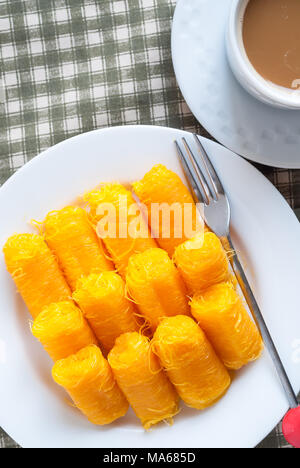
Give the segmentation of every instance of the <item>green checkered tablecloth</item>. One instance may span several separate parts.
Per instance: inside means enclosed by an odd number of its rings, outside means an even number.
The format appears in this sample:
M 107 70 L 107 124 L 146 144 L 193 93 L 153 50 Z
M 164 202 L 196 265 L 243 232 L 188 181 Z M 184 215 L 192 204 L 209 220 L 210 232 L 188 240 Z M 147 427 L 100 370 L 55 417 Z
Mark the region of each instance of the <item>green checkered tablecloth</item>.
M 76 134 L 107 126 L 130 124 L 154 124 L 186 129 L 208 136 L 204 129 L 196 122 L 185 103 L 177 86 L 172 65 L 170 47 L 171 22 L 176 0 L 0 0 L 0 184 L 29 160 L 48 147 Z M 293 208 L 300 208 L 300 171 L 278 170 L 259 166 L 260 168 L 278 188 Z M 261 447 L 287 447 L 279 427 L 262 443 Z M 16 443 L 0 429 L 0 447 L 17 447 Z

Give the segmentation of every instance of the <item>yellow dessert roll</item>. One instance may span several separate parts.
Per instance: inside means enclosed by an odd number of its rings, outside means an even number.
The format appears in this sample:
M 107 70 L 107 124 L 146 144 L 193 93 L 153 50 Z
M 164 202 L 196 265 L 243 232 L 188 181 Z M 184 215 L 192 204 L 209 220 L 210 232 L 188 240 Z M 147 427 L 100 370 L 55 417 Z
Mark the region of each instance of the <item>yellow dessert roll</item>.
M 178 316 L 167 318 L 161 322 L 156 331 L 153 338 L 152 348 L 159 358 L 161 363 L 165 369 L 170 380 L 175 387 L 179 395 L 188 406 L 201 410 L 215 403 L 218 399 L 224 395 L 230 384 L 230 377 L 225 367 L 216 354 L 203 332 L 192 318 L 184 316 Z
M 163 420 L 168 422 L 172 422 L 172 417 L 178 413 L 178 397 L 173 387 L 163 371 L 157 358 L 153 353 L 150 346 L 149 340 L 137 332 L 122 334 L 116 341 L 115 345 L 108 355 L 108 360 L 119 386 L 123 392 L 145 429 L 149 429 L 153 425 L 158 423 Z
M 44 307 L 52 303 L 67 300 L 71 298 L 71 292 L 57 263 L 52 253 L 41 236 L 33 234 L 18 234 L 9 238 L 3 248 L 7 270 L 12 276 L 16 284 L 18 290 L 22 296 L 31 314 L 34 318 L 39 314 Z
M 177 267 L 181 274 L 188 289 L 191 294 L 204 290 L 214 284 L 226 281 L 230 278 L 229 265 L 226 253 L 219 238 L 213 232 L 205 232 L 204 235 L 199 235 L 192 239 L 185 242 L 176 248 L 174 256 L 174 260 Z
M 77 285 L 77 288 L 73 295 L 74 300 L 78 303 L 80 307 L 95 333 L 98 339 L 105 349 L 109 351 L 113 346 L 117 337 L 126 332 L 137 331 L 139 329 L 135 316 L 136 310 L 134 304 L 127 299 L 125 291 L 125 284 L 122 278 L 116 272 L 106 272 L 99 274 L 92 274 L 80 280 Z
M 161 319 L 168 316 L 189 314 L 189 309 L 186 294 L 186 289 L 178 271 L 166 252 L 158 247 L 132 256 L 129 260 L 126 279 L 126 283 L 129 294 L 133 299 L 152 330 L 153 332 Z
M 113 270 L 112 264 L 105 256 L 103 249 L 97 236 L 89 222 L 87 213 L 82 208 L 69 206 L 59 211 L 49 213 L 44 221 L 45 237 L 46 242 L 56 255 L 62 270 L 72 290 L 76 289 L 76 284 L 78 279 L 91 273 L 109 270 Z
M 111 369 L 108 363 L 97 346 L 93 345 L 84 348 L 77 353 L 66 358 L 56 362 L 52 370 L 53 379 L 68 392 L 76 407 L 88 418 L 91 423 L 98 425 L 102 425 L 109 424 L 126 414 L 129 405 L 119 388 L 116 382 Z
M 241 298 L 230 283 L 222 283 L 210 287 L 205 292 L 196 294 L 191 301 L 191 308 L 192 314 L 206 334 L 219 356 L 227 367 L 231 369 L 238 369 L 250 362 L 259 358 L 263 349 L 263 343 L 259 332 L 256 325 L 251 319 L 243 303 Z
M 65 358 L 77 352 L 81 349 L 92 344 L 97 344 L 97 341 L 90 327 L 84 317 L 80 309 L 71 301 L 63 301 L 65 302 L 54 303 L 46 307 L 36 318 L 32 326 L 32 333 L 41 343 L 50 356 L 55 361 Z
M 129 259 L 132 254 L 145 251 L 149 248 L 156 247 L 156 242 L 152 238 L 147 225 L 130 191 L 120 184 L 106 184 L 100 190 L 96 190 L 86 194 L 85 199 L 88 203 L 90 208 L 90 216 L 92 221 L 97 229 L 98 236 L 102 238 L 107 250 L 119 273 L 124 277 Z M 107 231 L 104 230 L 108 227 Z
M 153 167 L 140 181 L 133 183 L 133 189 L 143 204 L 145 204 L 148 210 L 148 219 L 152 230 L 160 247 L 167 251 L 170 256 L 172 256 L 176 247 L 186 240 L 194 236 L 196 232 L 203 232 L 204 226 L 192 197 L 189 191 L 178 175 L 159 163 Z M 171 222 L 164 224 L 163 210 L 158 218 L 158 208 L 157 204 L 166 204 L 169 208 L 174 207 L 170 212 L 170 218 Z M 162 206 L 162 210 L 168 207 Z

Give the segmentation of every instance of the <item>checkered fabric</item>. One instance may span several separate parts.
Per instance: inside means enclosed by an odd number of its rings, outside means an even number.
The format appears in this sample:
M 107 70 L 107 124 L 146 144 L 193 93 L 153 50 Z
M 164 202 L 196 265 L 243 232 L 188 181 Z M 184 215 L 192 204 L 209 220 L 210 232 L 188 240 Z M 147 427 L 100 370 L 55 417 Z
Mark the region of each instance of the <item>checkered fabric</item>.
M 54 144 L 80 133 L 103 127 L 128 124 L 151 124 L 169 126 L 193 131 L 209 137 L 205 131 L 195 120 L 184 102 L 176 83 L 171 59 L 170 44 L 171 22 L 176 0 L 0 0 L 0 184 L 35 155 Z M 279 189 L 293 208 L 300 208 L 300 171 L 278 170 L 258 166 Z M 278 427 L 259 447 L 287 447 Z M 18 447 L 5 433 L 0 431 L 0 447 Z

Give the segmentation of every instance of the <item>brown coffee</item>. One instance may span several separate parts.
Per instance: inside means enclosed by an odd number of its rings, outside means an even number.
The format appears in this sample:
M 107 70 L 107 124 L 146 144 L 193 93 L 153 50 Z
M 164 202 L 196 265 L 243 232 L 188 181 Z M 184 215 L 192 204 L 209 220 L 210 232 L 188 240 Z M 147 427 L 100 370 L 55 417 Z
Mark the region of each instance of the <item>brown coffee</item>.
M 259 74 L 264 78 L 278 85 L 288 88 L 295 89 L 300 88 L 300 0 L 250 0 L 245 12 L 243 26 L 243 38 L 245 49 L 250 61 Z

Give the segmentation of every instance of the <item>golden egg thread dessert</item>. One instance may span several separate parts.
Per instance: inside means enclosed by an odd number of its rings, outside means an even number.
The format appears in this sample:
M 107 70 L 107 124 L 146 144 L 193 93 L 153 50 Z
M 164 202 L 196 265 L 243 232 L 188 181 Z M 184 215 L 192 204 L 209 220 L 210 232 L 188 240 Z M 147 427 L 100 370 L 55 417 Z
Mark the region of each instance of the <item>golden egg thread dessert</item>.
M 142 252 L 150 248 L 156 247 L 156 243 L 152 237 L 147 225 L 130 191 L 120 184 L 106 184 L 99 190 L 92 191 L 85 195 L 85 199 L 88 203 L 90 210 L 90 217 L 92 222 L 95 226 L 98 234 L 102 239 L 112 260 L 121 276 L 125 277 L 128 261 L 131 255 L 138 252 Z M 109 220 L 109 229 L 105 231 L 107 224 L 107 220 Z
M 74 300 L 78 303 L 86 318 L 89 322 L 99 341 L 108 352 L 113 346 L 117 337 L 126 332 L 138 331 L 140 327 L 137 322 L 136 315 L 136 310 L 134 304 L 126 298 L 125 284 L 122 278 L 114 272 L 104 272 L 100 274 L 92 274 L 79 280 L 76 291 L 73 294 Z
M 57 263 L 52 253 L 44 241 L 43 237 L 38 234 L 16 234 L 9 238 L 3 248 L 7 269 L 13 278 L 18 290 L 22 296 L 33 318 L 37 316 L 44 307 L 52 303 L 67 300 L 71 298 L 71 292 Z
M 256 325 L 251 319 L 245 307 L 241 298 L 230 283 L 222 283 L 213 286 L 202 293 L 196 294 L 191 301 L 191 308 L 192 314 L 206 334 L 218 354 L 228 368 L 233 369 L 238 369 L 250 362 L 259 358 L 263 349 L 263 344 L 262 339 Z
M 148 208 L 148 218 L 151 228 L 154 233 L 160 247 L 165 250 L 172 256 L 176 247 L 186 240 L 194 236 L 196 232 L 203 232 L 204 226 L 192 197 L 189 191 L 177 174 L 171 171 L 161 164 L 158 164 L 145 174 L 142 180 L 133 183 L 133 189 L 141 201 Z M 173 208 L 170 212 L 170 223 L 164 224 L 162 215 L 158 216 L 158 204 L 164 204 L 161 209 L 167 209 L 173 206 Z
M 128 403 L 119 388 L 116 382 L 111 369 L 108 363 L 97 346 L 92 345 L 82 349 L 78 353 L 56 362 L 52 370 L 53 379 L 68 392 L 75 405 L 88 419 L 92 423 L 98 425 L 106 425 L 125 415 L 128 409 Z
M 153 338 L 152 348 L 159 358 L 170 380 L 176 389 L 179 395 L 187 405 L 198 410 L 202 410 L 212 405 L 225 394 L 230 385 L 230 377 L 225 367 L 216 354 L 203 332 L 192 318 L 184 316 L 178 316 L 164 319 L 157 328 Z
M 145 337 L 138 333 L 134 332 L 121 335 L 116 341 L 115 345 L 108 355 L 108 360 L 119 386 L 123 392 L 133 409 L 145 429 L 149 429 L 153 425 L 158 423 L 164 420 L 171 423 L 173 418 L 178 412 L 178 397 L 173 387 L 167 378 L 157 358 L 153 353 L 150 346 L 149 340 Z
M 176 248 L 174 256 L 174 261 L 180 273 L 183 278 L 188 289 L 189 293 L 193 294 L 206 289 L 211 285 L 228 280 L 230 276 L 228 259 L 225 251 L 219 238 L 213 232 L 205 232 L 203 235 L 201 234 L 192 239 L 185 242 Z
M 49 213 L 44 221 L 45 239 L 47 243 L 54 253 L 58 260 L 61 268 L 72 290 L 76 288 L 77 281 L 82 277 L 94 272 L 99 272 L 114 269 L 113 265 L 106 257 L 100 242 L 88 220 L 87 212 L 81 208 L 69 206 L 61 210 Z
M 178 271 L 166 252 L 158 247 L 132 256 L 129 260 L 126 279 L 127 288 L 130 295 L 136 303 L 140 311 L 153 331 L 155 330 L 160 320 L 165 317 L 179 314 L 186 315 L 190 314 L 186 294 L 186 289 Z
M 225 248 L 220 239 L 205 226 L 191 195 L 179 176 L 158 163 L 141 180 L 133 184 L 135 195 L 119 183 L 108 183 L 84 195 L 85 209 L 72 206 L 48 213 L 39 234 L 23 234 L 10 236 L 3 249 L 7 268 L 34 319 L 31 326 L 32 334 L 39 340 L 54 362 L 52 373 L 54 381 L 65 389 L 76 407 L 94 425 L 107 425 L 125 415 L 130 404 L 136 416 L 146 430 L 161 422 L 171 424 L 179 409 L 179 398 L 190 408 L 202 410 L 213 405 L 225 395 L 230 386 L 232 372 L 259 358 L 263 349 L 262 338 L 237 291 Z
M 71 301 L 63 301 L 65 302 L 53 303 L 45 308 L 35 319 L 32 326 L 32 333 L 41 343 L 50 356 L 54 361 L 62 359 L 74 354 L 84 347 L 93 344 L 97 344 L 96 338 L 90 327 L 84 317 L 80 309 Z

